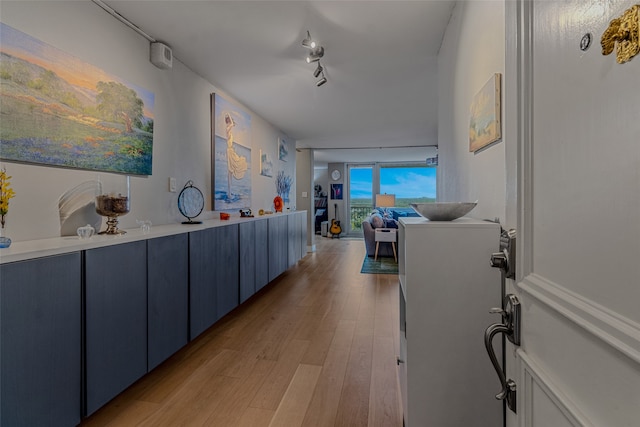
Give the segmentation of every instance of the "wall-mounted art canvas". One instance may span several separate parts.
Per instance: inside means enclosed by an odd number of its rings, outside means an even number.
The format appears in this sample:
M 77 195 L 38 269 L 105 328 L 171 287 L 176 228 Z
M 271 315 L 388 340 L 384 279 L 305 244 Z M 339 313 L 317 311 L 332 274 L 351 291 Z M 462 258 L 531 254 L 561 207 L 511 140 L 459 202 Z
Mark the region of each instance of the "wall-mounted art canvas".
M 342 200 L 343 198 L 343 184 L 331 184 L 331 199 L 338 200 Z
M 212 186 L 213 192 L 212 199 L 214 203 L 213 209 L 217 211 L 251 208 L 251 115 L 231 103 L 226 99 L 217 94 L 211 94 L 212 151 L 212 173 L 213 181 Z
M 488 145 L 501 139 L 501 74 L 496 72 L 474 97 L 471 104 L 470 113 L 469 136 L 469 152 L 475 152 Z
M 271 159 L 266 152 L 262 152 L 262 149 L 260 152 L 260 174 L 267 177 L 272 177 L 273 175 L 273 163 Z
M 285 161 L 286 162 L 288 158 L 288 151 L 287 142 L 284 138 L 280 137 L 279 139 L 278 137 L 278 142 L 279 160 Z
M 0 114 L 2 122 L 0 129 L 0 158 L 9 161 L 139 175 L 152 175 L 154 113 L 154 94 L 11 27 L 0 22 Z

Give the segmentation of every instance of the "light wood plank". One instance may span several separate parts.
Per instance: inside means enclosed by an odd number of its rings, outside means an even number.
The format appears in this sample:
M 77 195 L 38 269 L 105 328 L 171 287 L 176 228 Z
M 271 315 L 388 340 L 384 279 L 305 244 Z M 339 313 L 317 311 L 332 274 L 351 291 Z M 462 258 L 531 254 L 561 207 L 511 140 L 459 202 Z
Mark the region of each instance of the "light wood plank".
M 301 426 L 315 387 L 321 371 L 322 367 L 314 365 L 306 365 L 300 364 L 283 398 L 280 403 L 270 424 L 270 427 L 296 427 Z

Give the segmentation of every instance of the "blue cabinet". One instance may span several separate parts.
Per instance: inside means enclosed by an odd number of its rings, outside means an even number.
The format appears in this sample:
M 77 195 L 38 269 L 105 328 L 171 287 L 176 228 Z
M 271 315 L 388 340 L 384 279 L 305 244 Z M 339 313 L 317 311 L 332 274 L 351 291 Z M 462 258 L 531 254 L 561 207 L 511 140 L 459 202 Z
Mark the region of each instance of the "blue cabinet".
M 81 254 L 77 252 L 68 254 L 0 265 L 0 330 L 1 348 L 0 363 L 1 379 L 0 402 L 0 425 L 16 427 L 25 426 L 72 426 L 80 423 L 81 409 Z
M 284 215 L 276 215 L 268 219 L 268 245 L 269 249 L 268 253 L 269 265 L 269 281 L 272 281 L 285 271 L 288 266 L 288 218 Z
M 268 245 L 268 219 L 263 219 L 254 221 L 255 227 L 255 248 L 256 266 L 255 281 L 256 279 L 255 287 L 256 292 L 263 288 L 263 287 L 269 283 L 269 268 Z
M 262 288 L 269 282 L 268 234 L 268 219 L 261 219 L 239 224 L 239 244 L 240 262 L 239 266 L 240 282 L 240 303 L 244 302 Z
M 147 286 L 148 326 L 148 370 L 150 371 L 188 343 L 188 234 L 175 235 L 147 240 L 147 260 L 148 282 Z
M 233 224 L 189 233 L 189 261 L 190 339 L 193 339 L 238 305 L 240 296 L 239 259 L 239 229 L 237 224 Z
M 240 289 L 240 303 L 244 302 L 256 292 L 256 243 L 255 226 L 256 222 L 252 221 L 239 224 L 239 246 L 240 260 L 239 267 Z
M 121 244 L 85 251 L 86 375 L 86 415 L 91 414 L 145 374 L 147 370 L 147 253 L 145 240 L 131 243 Z

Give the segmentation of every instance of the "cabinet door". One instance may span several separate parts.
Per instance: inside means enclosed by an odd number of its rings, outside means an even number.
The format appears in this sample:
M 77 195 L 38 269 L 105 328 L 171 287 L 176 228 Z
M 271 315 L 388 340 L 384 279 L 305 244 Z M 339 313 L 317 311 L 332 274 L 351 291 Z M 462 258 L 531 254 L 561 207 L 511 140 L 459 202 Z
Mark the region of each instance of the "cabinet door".
M 269 280 L 272 281 L 287 269 L 288 255 L 288 246 L 287 242 L 288 232 L 288 226 L 287 217 L 282 215 L 269 218 L 268 232 L 269 260 Z
M 264 219 L 255 221 L 255 245 L 256 277 L 255 275 L 256 283 L 255 282 L 256 292 L 269 283 L 269 267 L 268 244 L 268 220 Z
M 141 241 L 85 251 L 86 345 L 86 415 L 89 415 L 106 403 L 147 372 L 147 296 L 146 241 Z
M 205 230 L 189 233 L 189 289 L 190 311 L 190 339 L 194 339 L 213 324 L 217 319 L 217 293 L 215 284 L 216 254 L 215 228 L 210 228 Z
M 217 268 L 216 269 L 215 281 L 217 290 L 217 314 L 216 321 L 239 305 L 239 238 L 238 225 L 230 225 L 221 227 L 214 228 L 216 237 L 215 259 Z
M 255 222 L 250 222 L 239 224 L 240 266 L 239 264 L 240 284 L 240 303 L 244 302 L 254 294 L 256 290 L 256 270 L 255 229 Z
M 286 269 L 293 267 L 296 263 L 298 259 L 299 249 L 299 245 L 297 229 L 298 229 L 297 214 L 292 214 L 287 217 L 287 238 L 286 236 L 287 244 L 287 260 Z
M 178 350 L 188 342 L 188 240 L 187 233 L 147 240 L 147 260 L 148 282 L 147 288 L 148 318 L 148 370 L 150 371 Z
M 0 291 L 1 357 L 0 426 L 47 426 L 76 425 L 80 422 L 81 408 L 81 257 L 79 252 L 63 255 L 0 265 L 1 286 Z
M 307 215 L 306 211 L 304 212 L 300 212 L 297 214 L 298 222 L 298 238 L 300 243 L 299 248 L 299 256 L 298 260 L 302 259 L 306 255 L 307 249 Z

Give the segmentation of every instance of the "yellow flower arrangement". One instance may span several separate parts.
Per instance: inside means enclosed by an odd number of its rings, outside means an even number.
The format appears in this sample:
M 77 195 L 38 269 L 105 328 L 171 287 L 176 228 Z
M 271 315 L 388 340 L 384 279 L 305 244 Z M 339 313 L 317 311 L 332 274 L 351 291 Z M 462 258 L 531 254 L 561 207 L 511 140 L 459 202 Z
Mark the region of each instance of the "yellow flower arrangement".
M 5 216 L 8 212 L 9 208 L 9 200 L 15 196 L 15 192 L 13 190 L 10 186 L 10 180 L 11 176 L 6 175 L 6 170 L 4 167 L 0 172 L 0 219 L 1 227 L 4 228 L 5 224 Z

